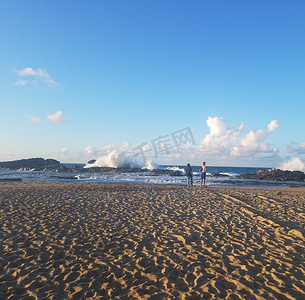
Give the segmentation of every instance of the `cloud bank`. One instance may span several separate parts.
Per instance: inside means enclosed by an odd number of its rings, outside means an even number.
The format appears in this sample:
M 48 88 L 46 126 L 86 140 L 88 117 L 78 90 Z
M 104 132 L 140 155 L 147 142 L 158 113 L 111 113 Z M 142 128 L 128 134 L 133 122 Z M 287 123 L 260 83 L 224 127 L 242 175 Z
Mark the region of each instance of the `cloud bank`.
M 229 123 L 224 120 L 220 117 L 208 117 L 206 123 L 210 130 L 210 132 L 202 141 L 199 148 L 203 154 L 210 155 L 216 155 L 224 159 L 233 158 L 253 158 L 260 154 L 270 154 L 278 153 L 278 148 L 270 144 L 264 142 L 269 135 L 281 125 L 275 120 L 271 121 L 267 126 L 267 130 L 258 130 L 256 131 L 252 130 L 243 134 L 244 123 L 242 123 L 236 127 L 230 127 Z
M 116 145 L 110 144 L 101 148 L 97 148 L 91 145 L 84 148 L 82 152 L 83 158 L 88 160 L 93 159 L 97 159 L 97 165 L 102 166 L 113 166 L 124 165 L 126 161 L 132 165 L 142 165 L 149 161 L 158 164 L 183 164 L 188 161 L 196 163 L 204 160 L 218 164 L 227 165 L 234 164 L 242 162 L 243 164 L 261 162 L 278 156 L 279 148 L 265 141 L 280 125 L 277 120 L 272 120 L 264 129 L 245 131 L 245 126 L 241 122 L 238 126 L 233 127 L 221 117 L 208 117 L 206 124 L 209 129 L 209 133 L 205 136 L 199 144 L 187 142 L 176 147 L 173 144 L 169 152 L 163 151 L 156 158 L 152 143 L 143 143 L 144 147 L 136 147 L 127 142 L 120 145 Z

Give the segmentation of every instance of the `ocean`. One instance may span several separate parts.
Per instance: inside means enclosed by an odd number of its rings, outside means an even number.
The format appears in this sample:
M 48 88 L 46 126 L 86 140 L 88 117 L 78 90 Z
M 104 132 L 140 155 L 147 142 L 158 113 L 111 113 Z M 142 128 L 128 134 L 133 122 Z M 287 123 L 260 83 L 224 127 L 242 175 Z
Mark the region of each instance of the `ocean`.
M 137 172 L 134 171 L 130 172 L 123 171 L 121 173 L 119 168 L 113 173 L 90 172 L 61 173 L 34 171 L 8 171 L 0 170 L 0 181 L 11 180 L 19 180 L 25 182 L 54 182 L 97 183 L 153 184 L 162 185 L 186 185 L 186 177 L 181 174 L 181 176 L 164 172 L 145 171 Z M 207 170 L 206 187 L 248 187 L 279 188 L 288 187 L 291 185 L 295 185 L 299 187 L 305 187 L 305 183 L 301 182 L 286 182 L 242 179 L 238 178 L 239 175 L 245 173 L 254 173 L 258 170 L 267 169 L 269 168 L 237 167 L 233 167 L 207 166 Z M 158 169 L 164 170 L 181 171 L 183 172 L 185 166 L 166 165 L 158 166 Z M 200 166 L 192 166 L 194 174 L 194 186 L 200 186 L 200 174 L 199 170 Z M 220 176 L 213 176 L 216 172 Z M 82 167 L 84 165 L 74 164 Z

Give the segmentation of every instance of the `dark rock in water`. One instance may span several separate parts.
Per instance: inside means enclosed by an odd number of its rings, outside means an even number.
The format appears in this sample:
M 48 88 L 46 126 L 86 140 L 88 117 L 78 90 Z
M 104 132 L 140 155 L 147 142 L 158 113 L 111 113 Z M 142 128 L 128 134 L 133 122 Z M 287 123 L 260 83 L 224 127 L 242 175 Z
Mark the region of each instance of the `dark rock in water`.
M 87 168 L 83 168 L 88 172 L 101 173 L 112 174 L 131 173 L 145 173 L 149 172 L 153 175 L 166 175 L 177 176 L 181 176 L 183 175 L 181 171 L 177 171 L 161 169 L 154 169 L 152 170 L 140 168 L 121 168 L 101 167 L 90 167 L 89 169 L 87 165 Z
M 214 177 L 229 177 L 229 175 L 228 174 L 216 173 L 211 173 L 211 176 Z
M 86 164 L 93 164 L 97 161 L 94 159 L 93 159 L 87 162 L 89 163 Z
M 74 176 L 50 176 L 50 178 L 53 178 L 67 180 L 77 180 L 78 178 Z
M 151 172 L 156 175 L 160 175 L 164 174 L 162 175 L 178 176 L 184 176 L 183 173 L 184 172 L 171 170 L 159 169 L 153 169 Z
M 59 165 L 47 166 L 46 167 L 42 169 L 42 171 L 47 172 L 58 172 L 56 173 L 65 172 L 69 172 L 69 168 L 61 164 L 57 164 Z M 40 169 L 36 168 L 35 168 L 36 171 Z
M 0 182 L 20 182 L 23 180 L 20 178 L 0 178 Z
M 264 180 L 275 181 L 295 181 L 300 182 L 305 181 L 305 175 L 303 172 L 299 171 L 285 171 L 278 169 L 274 169 L 270 170 L 259 170 L 255 173 L 253 174 L 249 173 L 241 174 L 240 177 L 244 179 Z
M 109 174 L 120 173 L 129 173 L 142 172 L 146 172 L 149 170 L 138 168 L 122 168 L 104 167 L 95 167 L 97 166 L 91 167 L 87 165 L 87 167 L 83 169 L 87 171 L 87 172 L 91 172 L 100 173 L 100 172 Z
M 45 168 L 53 168 L 58 167 L 61 165 L 59 161 L 52 159 L 35 158 L 32 158 L 28 159 L 24 159 L 13 161 L 4 162 L 0 162 L 0 167 L 1 169 L 10 170 L 20 170 L 18 169 L 27 170 L 37 170 L 41 171 Z
M 109 174 L 120 173 L 124 172 L 124 169 L 121 169 L 109 167 L 86 167 L 88 168 L 83 168 L 86 172 L 99 173 L 104 173 Z

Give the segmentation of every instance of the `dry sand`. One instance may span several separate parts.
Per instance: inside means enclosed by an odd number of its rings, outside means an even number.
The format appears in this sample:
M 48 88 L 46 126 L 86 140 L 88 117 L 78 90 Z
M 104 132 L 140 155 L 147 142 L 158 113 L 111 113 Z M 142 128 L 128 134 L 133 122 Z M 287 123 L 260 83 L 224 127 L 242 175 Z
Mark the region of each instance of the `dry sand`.
M 222 299 L 305 299 L 305 189 L 267 189 L 211 188 L 201 189 L 197 187 L 133 185 L 46 183 L 0 183 L 0 215 L 1 221 L 0 258 L 0 299 Z

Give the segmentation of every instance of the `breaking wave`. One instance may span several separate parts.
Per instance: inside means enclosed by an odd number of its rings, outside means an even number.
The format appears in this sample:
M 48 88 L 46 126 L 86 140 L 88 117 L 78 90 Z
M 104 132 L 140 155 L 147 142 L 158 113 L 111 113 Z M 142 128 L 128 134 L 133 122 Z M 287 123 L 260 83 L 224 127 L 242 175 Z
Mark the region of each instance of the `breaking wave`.
M 98 167 L 121 168 L 139 168 L 151 170 L 155 169 L 158 167 L 153 162 L 149 161 L 144 162 L 143 159 L 141 162 L 141 157 L 139 153 L 125 152 L 120 152 L 116 150 L 113 150 L 113 151 L 106 155 L 98 158 L 97 160 L 92 163 L 88 163 L 83 167 L 86 168 Z
M 279 166 L 279 169 L 283 170 L 294 171 L 300 171 L 305 172 L 305 164 L 300 158 L 296 157 L 297 158 L 293 158 L 281 164 L 283 165 Z
M 175 171 L 183 173 L 186 171 L 182 168 L 178 167 L 174 166 L 176 167 L 166 167 L 166 170 Z

